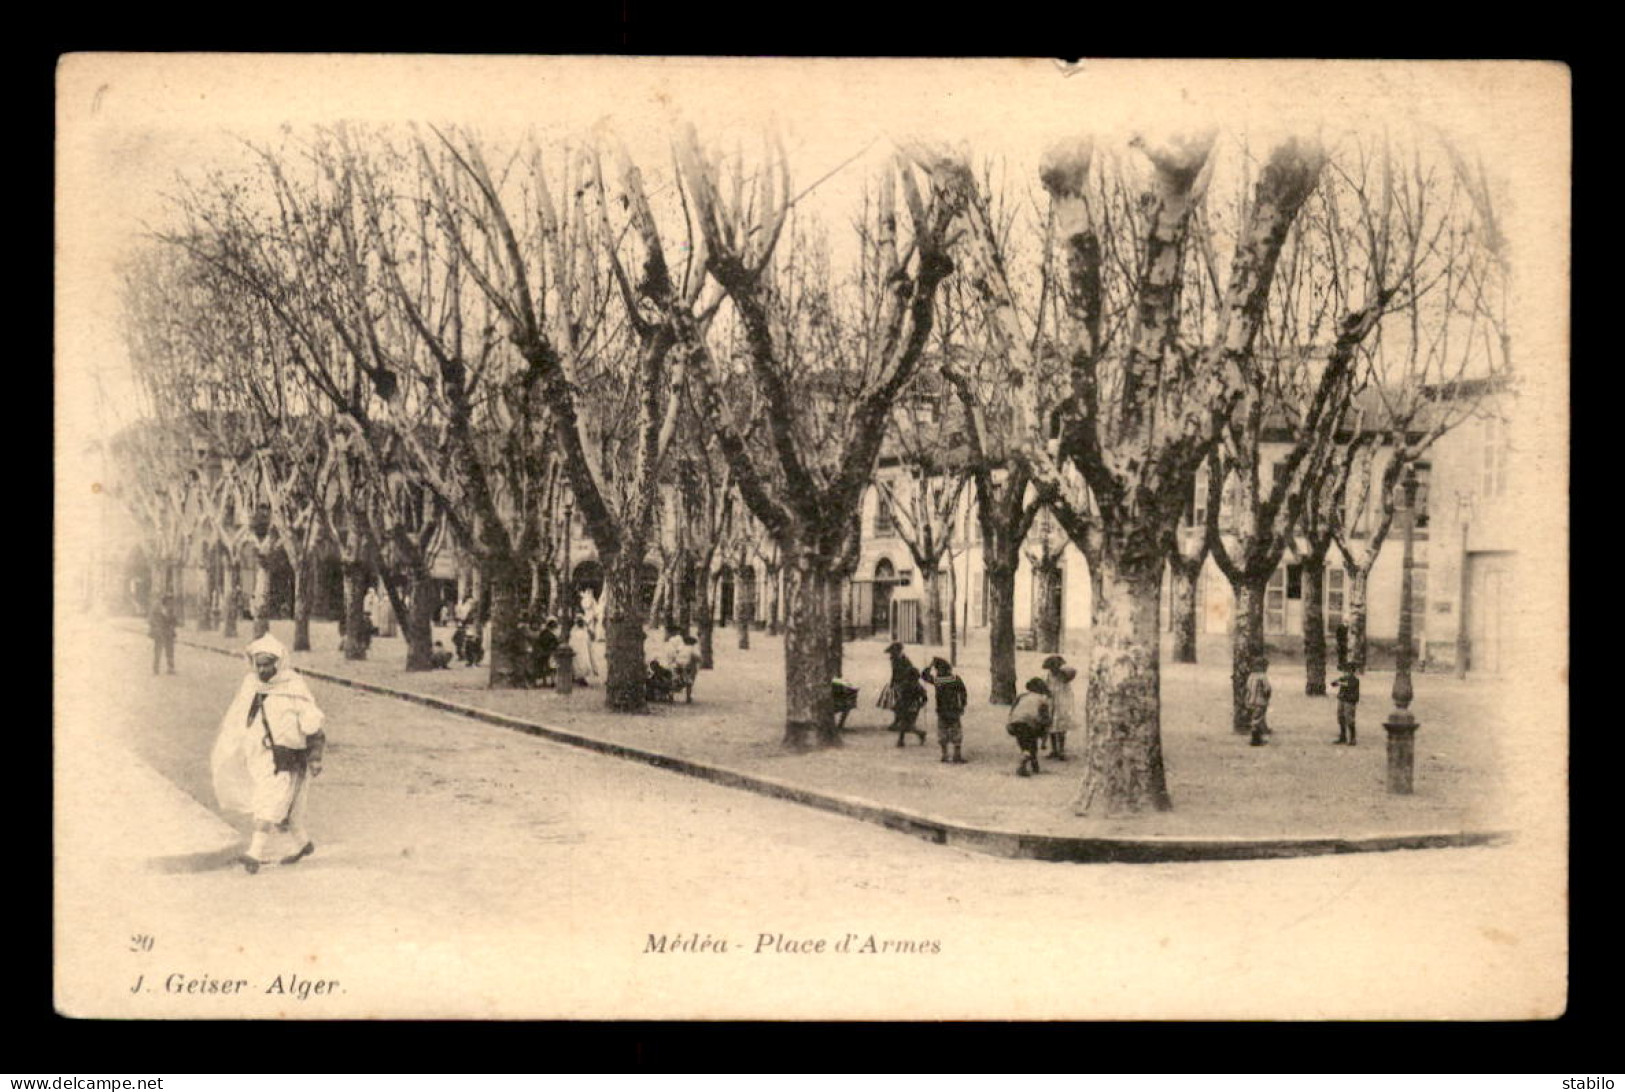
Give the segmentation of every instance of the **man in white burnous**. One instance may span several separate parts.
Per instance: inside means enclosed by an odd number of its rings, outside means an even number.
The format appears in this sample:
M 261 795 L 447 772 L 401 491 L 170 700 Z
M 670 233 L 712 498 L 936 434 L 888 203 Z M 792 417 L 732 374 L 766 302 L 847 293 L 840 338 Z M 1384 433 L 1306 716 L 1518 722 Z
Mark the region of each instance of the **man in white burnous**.
M 315 851 L 304 825 L 310 779 L 320 775 L 325 744 L 324 717 L 304 679 L 289 666 L 286 648 L 275 638 L 267 634 L 248 645 L 247 654 L 251 667 L 222 721 L 211 760 L 216 797 L 223 810 L 252 814 L 253 830 L 248 851 L 238 860 L 251 875 L 273 859 L 290 866 Z

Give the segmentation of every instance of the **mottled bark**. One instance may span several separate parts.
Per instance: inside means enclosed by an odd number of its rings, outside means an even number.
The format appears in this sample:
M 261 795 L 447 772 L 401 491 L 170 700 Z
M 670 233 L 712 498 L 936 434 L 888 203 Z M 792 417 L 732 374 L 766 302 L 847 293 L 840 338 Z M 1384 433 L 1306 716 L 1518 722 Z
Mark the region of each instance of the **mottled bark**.
M 1366 666 L 1367 650 L 1367 630 L 1369 569 L 1354 568 L 1347 571 L 1347 612 L 1349 639 L 1349 660 L 1356 672 L 1363 672 Z
M 837 747 L 841 742 L 835 729 L 830 687 L 831 637 L 828 586 L 830 575 L 827 562 L 815 557 L 803 557 L 785 566 L 785 638 L 786 710 L 785 745 L 799 749 L 814 744 Z
M 940 571 L 940 561 L 933 561 L 922 570 L 922 605 L 924 636 L 924 644 L 934 648 L 942 646 L 944 642 L 943 634 L 942 575 Z
M 490 640 L 485 652 L 489 660 L 488 686 L 492 689 L 524 688 L 526 684 L 525 658 L 527 645 L 520 627 L 521 615 L 528 597 L 528 575 L 522 565 L 512 561 L 487 559 L 481 566 L 485 587 L 489 595 Z
M 1302 562 L 1303 641 L 1305 674 L 1305 694 L 1312 696 L 1324 696 L 1327 692 L 1327 650 L 1324 606 L 1325 555 L 1305 557 Z
M 844 668 L 845 618 L 844 587 L 845 579 L 839 574 L 831 574 L 826 585 L 827 613 L 830 626 L 830 636 L 828 662 L 828 680 L 842 677 Z
M 1060 566 L 1052 561 L 1034 565 L 1033 572 L 1034 602 L 1033 622 L 1036 650 L 1045 653 L 1057 653 L 1061 651 L 1061 626 L 1062 620 L 1059 599 L 1062 576 Z
M 1197 585 L 1202 567 L 1202 561 L 1194 562 L 1172 553 L 1169 559 L 1170 617 L 1173 640 L 1173 662 L 1193 664 L 1197 662 L 1197 622 L 1196 609 Z
M 1159 554 L 1130 561 L 1103 549 L 1099 566 L 1103 594 L 1095 600 L 1092 619 L 1092 650 L 1088 672 L 1083 782 L 1074 809 L 1080 815 L 1116 815 L 1150 810 L 1165 811 L 1173 807 L 1165 783 L 1160 736 L 1160 596 L 1163 560 Z
M 1014 610 L 1016 567 L 1013 561 L 999 562 L 990 556 L 984 566 L 987 589 L 990 660 L 990 704 L 1012 705 L 1017 697 L 1016 648 L 1014 625 Z
M 433 669 L 433 623 L 435 611 L 436 586 L 429 568 L 425 566 L 412 571 L 409 591 L 410 601 L 406 606 L 406 615 L 402 622 L 402 633 L 407 645 L 406 670 L 413 672 Z
M 345 659 L 353 661 L 366 660 L 370 641 L 369 621 L 365 609 L 365 596 L 370 584 L 370 571 L 364 563 L 346 560 L 343 564 L 345 593 L 343 641 L 342 646 Z
M 647 711 L 645 685 L 645 621 L 639 598 L 643 557 L 641 549 L 606 558 L 605 573 L 606 602 L 604 617 L 606 656 L 605 704 L 607 708 L 624 713 L 642 713 Z
M 1245 683 L 1259 657 L 1264 654 L 1264 608 L 1266 581 L 1248 581 L 1233 584 L 1234 600 L 1232 631 L 1232 649 L 1233 731 L 1239 734 L 1250 733 L 1250 725 L 1245 702 Z
M 715 618 L 719 599 L 718 589 L 720 582 L 717 576 L 711 572 L 708 559 L 697 582 L 701 587 L 695 614 L 697 639 L 701 659 L 700 668 L 707 670 L 715 669 L 714 648 Z

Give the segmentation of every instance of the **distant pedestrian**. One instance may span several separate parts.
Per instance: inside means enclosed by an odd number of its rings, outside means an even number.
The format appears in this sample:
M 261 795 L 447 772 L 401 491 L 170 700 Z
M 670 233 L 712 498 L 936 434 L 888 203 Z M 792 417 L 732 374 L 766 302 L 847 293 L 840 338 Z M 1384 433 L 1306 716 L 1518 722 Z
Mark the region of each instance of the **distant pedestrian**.
M 304 826 L 310 779 L 320 775 L 326 742 L 324 716 L 303 678 L 289 666 L 286 648 L 268 634 L 248 645 L 247 654 L 251 665 L 223 719 L 211 759 L 215 793 L 222 809 L 252 814 L 254 827 L 247 853 L 238 860 L 253 875 L 274 856 L 272 847 L 282 834 L 293 852 L 280 857 L 280 862 L 291 866 L 316 849 Z
M 646 678 L 646 701 L 671 703 L 674 699 L 675 686 L 673 672 L 657 658 L 649 660 Z
M 585 620 L 577 619 L 569 635 L 569 645 L 574 655 L 574 684 L 581 686 L 587 686 L 598 677 L 598 672 L 593 644 Z
M 887 730 L 898 732 L 897 747 L 904 747 L 906 735 L 912 733 L 918 736 L 921 746 L 926 742 L 926 733 L 916 725 L 917 717 L 926 704 L 927 696 L 918 671 L 904 653 L 901 643 L 894 642 L 885 649 L 891 663 L 891 679 L 886 691 L 881 694 L 880 704 L 882 708 L 888 708 L 893 712 L 894 720 Z
M 1069 666 L 1061 655 L 1051 655 L 1044 660 L 1042 665 L 1046 672 L 1044 679 L 1049 691 L 1052 710 L 1052 725 L 1048 735 L 1049 750 L 1048 757 L 1058 761 L 1070 761 L 1065 751 L 1068 732 L 1074 727 L 1075 705 L 1072 684 L 1077 674 L 1076 668 Z
M 968 702 L 968 693 L 963 680 L 954 675 L 952 665 L 944 658 L 936 657 L 922 675 L 924 681 L 934 688 L 941 762 L 962 764 L 966 762 L 962 754 L 963 735 L 962 718 Z M 949 756 L 950 746 L 953 753 Z
M 1040 743 L 1049 731 L 1052 723 L 1052 712 L 1047 686 L 1043 680 L 1035 677 L 1028 680 L 1024 693 L 1018 697 L 1011 710 L 1007 723 L 1007 733 L 1015 739 L 1022 753 L 1022 760 L 1017 772 L 1019 776 L 1026 777 L 1041 772 L 1038 761 Z
M 1337 713 L 1339 736 L 1335 743 L 1356 746 L 1356 715 L 1360 692 L 1360 679 L 1352 665 L 1345 664 L 1340 677 L 1332 686 L 1339 691 Z
M 1251 730 L 1250 746 L 1264 746 L 1272 734 L 1267 721 L 1268 709 L 1272 695 L 1272 688 L 1267 674 L 1268 658 L 1260 655 L 1255 662 L 1254 669 L 1246 679 L 1244 689 L 1244 702 Z
M 674 677 L 673 681 L 674 689 L 684 689 L 686 703 L 692 703 L 692 692 L 702 661 L 696 638 L 684 632 L 679 637 L 679 643 L 671 654 L 670 665 Z
M 433 645 L 433 649 L 431 653 L 431 664 L 434 669 L 449 669 L 454 654 L 445 648 L 442 641 L 436 640 Z
M 546 619 L 540 631 L 536 636 L 531 649 L 533 659 L 532 672 L 538 686 L 554 686 L 554 657 L 560 643 L 556 620 L 550 617 Z
M 177 623 L 173 597 L 167 594 L 162 596 L 150 613 L 148 619 L 148 632 L 153 641 L 152 674 L 159 674 L 160 658 L 167 660 L 167 672 L 175 675 L 174 651 Z

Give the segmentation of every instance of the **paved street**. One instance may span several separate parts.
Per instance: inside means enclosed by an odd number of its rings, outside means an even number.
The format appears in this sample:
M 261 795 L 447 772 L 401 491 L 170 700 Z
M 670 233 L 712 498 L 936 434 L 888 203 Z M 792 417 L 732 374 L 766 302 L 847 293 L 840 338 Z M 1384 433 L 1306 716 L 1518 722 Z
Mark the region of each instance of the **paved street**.
M 225 657 L 181 646 L 178 677 L 149 675 L 147 641 L 104 629 L 68 635 L 58 663 L 58 1006 L 77 1015 L 631 1017 L 1386 1017 L 1518 1018 L 1560 1011 L 1564 945 L 1561 858 L 1538 836 L 1508 847 L 1195 865 L 1062 865 L 984 857 L 421 708 L 313 681 L 332 739 L 326 775 L 315 784 L 310 824 L 319 851 L 304 863 L 250 877 L 237 869 L 159 873 L 136 864 L 128 848 L 145 840 L 144 805 L 101 783 L 93 757 L 118 738 L 185 793 L 209 805 L 207 751 L 244 666 Z M 308 994 L 264 992 L 292 977 L 336 984 Z M 211 991 L 209 982 L 247 983 L 232 994 Z M 669 949 L 648 953 L 651 933 Z

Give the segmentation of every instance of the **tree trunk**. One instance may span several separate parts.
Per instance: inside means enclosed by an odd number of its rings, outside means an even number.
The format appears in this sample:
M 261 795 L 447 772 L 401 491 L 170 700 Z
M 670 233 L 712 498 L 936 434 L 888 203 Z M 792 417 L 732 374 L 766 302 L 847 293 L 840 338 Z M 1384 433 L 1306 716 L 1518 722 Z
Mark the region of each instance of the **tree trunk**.
M 307 556 L 292 564 L 293 578 L 293 604 L 294 626 L 292 651 L 301 652 L 310 650 L 311 587 L 312 583 L 311 558 Z
M 234 638 L 238 636 L 239 595 L 237 558 L 233 552 L 228 551 L 223 563 L 222 572 L 223 583 L 222 598 L 222 633 L 224 637 Z
M 843 588 L 846 579 L 840 574 L 831 574 L 826 585 L 827 613 L 830 626 L 830 632 L 827 679 L 831 680 L 843 677 L 844 667 L 844 646 L 845 642 Z
M 1057 653 L 1061 651 L 1061 618 L 1058 601 L 1062 574 L 1058 564 L 1046 562 L 1033 567 L 1033 581 L 1035 598 L 1034 615 L 1035 646 L 1038 651 L 1045 653 Z
M 699 593 L 695 613 L 698 643 L 701 658 L 700 667 L 704 670 L 714 669 L 714 636 L 717 590 L 720 582 L 707 564 L 696 581 Z
M 642 550 L 626 550 L 619 555 L 605 559 L 605 586 L 608 597 L 604 614 L 606 657 L 605 703 L 608 708 L 621 712 L 642 713 L 647 711 L 645 684 L 646 659 L 644 654 L 645 622 L 639 591 L 643 558 Z
M 1232 630 L 1232 656 L 1233 732 L 1246 735 L 1251 730 L 1245 702 L 1245 684 L 1254 664 L 1264 652 L 1263 624 L 1265 592 L 1268 576 L 1261 581 L 1233 583 L 1234 607 Z
M 782 568 L 769 570 L 768 574 L 769 588 L 769 604 L 768 635 L 776 637 L 781 635 L 782 631 L 781 617 Z
M 520 627 L 521 614 L 527 597 L 527 575 L 522 565 L 508 558 L 489 560 L 481 566 L 484 586 L 489 594 L 490 641 L 486 651 L 490 663 L 488 681 L 489 689 L 513 689 L 526 687 L 525 659 L 526 647 Z
M 256 567 L 255 590 L 253 604 L 253 634 L 256 639 L 264 635 L 269 631 L 270 621 L 270 603 L 271 573 L 266 551 L 256 548 Z
M 370 584 L 370 574 L 366 565 L 360 562 L 349 561 L 343 564 L 344 584 L 345 589 L 343 651 L 345 660 L 357 661 L 366 659 L 370 638 L 364 599 Z
M 200 605 L 196 613 L 195 625 L 198 632 L 204 632 L 213 628 L 210 605 L 215 599 L 218 589 L 218 576 L 216 550 L 209 549 L 204 552 L 204 588 Z
M 1347 612 L 1349 636 L 1349 660 L 1355 671 L 1363 673 L 1366 665 L 1367 649 L 1367 627 L 1369 568 L 1360 567 L 1349 570 L 1347 578 L 1348 596 Z
M 1100 573 L 1102 594 L 1093 602 L 1092 641 L 1086 703 L 1085 773 L 1074 811 L 1080 815 L 1114 815 L 1172 808 L 1165 780 L 1160 737 L 1160 595 L 1164 562 L 1159 554 L 1129 561 L 1106 547 L 1095 570 Z
M 437 587 L 429 567 L 422 566 L 411 573 L 410 602 L 403 625 L 403 635 L 407 645 L 406 670 L 410 672 L 433 670 L 433 625 L 436 606 L 435 598 Z
M 934 561 L 921 567 L 923 580 L 922 584 L 924 623 L 924 645 L 933 648 L 938 648 L 944 644 L 942 616 L 942 577 L 939 570 L 940 562 Z
M 736 565 L 736 600 L 735 609 L 738 637 L 737 647 L 741 650 L 748 650 L 750 646 L 750 627 L 755 619 L 756 588 L 754 579 L 745 579 L 737 575 L 741 572 L 741 567 Z
M 990 680 L 989 703 L 1004 705 L 1014 704 L 1017 694 L 1014 618 L 1016 568 L 1013 563 L 1000 564 L 990 558 L 985 567 L 989 612 Z
M 696 612 L 695 607 L 695 599 L 698 591 L 696 578 L 691 564 L 685 559 L 678 568 L 677 626 L 685 633 L 690 632 Z
M 829 669 L 830 664 L 829 563 L 820 557 L 802 557 L 785 566 L 785 639 L 786 705 L 785 746 L 801 749 L 811 745 L 838 746 L 841 742 L 834 728 Z
M 1202 562 L 1191 563 L 1185 558 L 1171 557 L 1169 574 L 1171 627 L 1173 634 L 1173 661 L 1177 663 L 1197 664 L 1197 619 L 1196 612 L 1197 584 L 1202 568 Z
M 1327 662 L 1326 630 L 1324 612 L 1325 556 L 1308 556 L 1302 561 L 1303 637 L 1305 676 L 1305 694 L 1312 696 L 1324 696 L 1327 692 L 1326 670 Z

